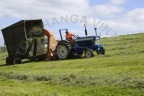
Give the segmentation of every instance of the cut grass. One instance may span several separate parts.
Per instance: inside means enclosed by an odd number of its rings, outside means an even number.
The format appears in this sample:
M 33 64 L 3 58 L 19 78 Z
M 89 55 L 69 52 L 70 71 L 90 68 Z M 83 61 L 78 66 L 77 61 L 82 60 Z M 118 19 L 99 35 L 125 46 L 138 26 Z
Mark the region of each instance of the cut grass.
M 0 88 L 1 96 L 109 96 L 107 95 L 112 96 L 142 96 L 142 91 L 136 89 L 134 90 L 130 88 L 120 88 L 113 86 L 106 86 L 108 85 L 102 86 L 94 86 L 96 87 L 90 86 L 85 87 L 73 86 L 57 85 L 46 83 L 48 82 L 29 82 L 13 80 L 8 80 L 4 81 L 4 79 L 2 84 L 0 81 Z M 6 89 L 8 90 L 5 90 Z
M 144 63 L 143 59 L 144 55 L 144 34 L 136 34 L 138 35 L 119 36 L 121 37 L 105 38 L 101 40 L 101 41 L 104 46 L 106 50 L 106 54 L 104 56 L 100 55 L 96 55 L 92 58 L 84 58 L 65 60 L 52 61 L 48 62 L 44 61 L 40 62 L 29 62 L 18 65 L 5 66 L 4 59 L 6 57 L 6 53 L 0 54 L 0 58 L 1 62 L 0 67 L 0 96 L 74 96 L 124 96 L 122 95 L 131 96 L 144 96 Z

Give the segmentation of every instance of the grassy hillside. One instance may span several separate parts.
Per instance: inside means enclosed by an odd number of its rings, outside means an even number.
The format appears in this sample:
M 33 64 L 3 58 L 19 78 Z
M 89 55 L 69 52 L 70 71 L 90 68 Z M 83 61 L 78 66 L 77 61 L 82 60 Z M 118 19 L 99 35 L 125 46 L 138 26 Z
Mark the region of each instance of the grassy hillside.
M 101 39 L 101 43 L 102 43 L 106 50 L 106 54 L 104 56 L 100 55 L 96 55 L 92 58 L 84 58 L 65 60 L 52 61 L 48 62 L 47 61 L 39 62 L 29 62 L 25 61 L 25 63 L 18 65 L 5 66 L 5 58 L 7 55 L 7 53 L 0 54 L 0 96 L 144 96 L 144 39 L 144 34 L 137 34 L 133 35 L 122 36 L 110 38 L 105 38 Z

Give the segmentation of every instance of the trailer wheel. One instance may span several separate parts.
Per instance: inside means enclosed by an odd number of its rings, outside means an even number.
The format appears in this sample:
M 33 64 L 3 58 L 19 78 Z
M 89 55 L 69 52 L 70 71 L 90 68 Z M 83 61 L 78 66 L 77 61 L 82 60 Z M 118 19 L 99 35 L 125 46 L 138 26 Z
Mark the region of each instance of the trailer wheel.
M 11 57 L 7 57 L 6 60 L 6 64 L 8 65 L 12 65 L 13 63 L 13 58 Z
M 60 41 L 57 46 L 56 48 L 58 57 L 60 59 L 66 59 L 70 58 L 71 50 L 71 46 L 68 42 Z
M 95 56 L 94 55 L 92 50 L 90 49 L 86 49 L 85 52 L 85 57 L 88 58 Z
M 45 60 L 44 56 L 37 56 L 39 57 L 35 57 L 35 60 L 36 62 L 43 61 Z
M 22 62 L 21 58 L 15 58 L 14 61 L 15 64 L 21 64 Z
M 98 55 L 100 54 L 104 55 L 105 53 L 105 49 L 102 47 L 99 48 L 101 49 L 96 51 Z
M 35 57 L 31 57 L 30 59 L 29 57 L 30 62 L 31 62 L 35 61 Z

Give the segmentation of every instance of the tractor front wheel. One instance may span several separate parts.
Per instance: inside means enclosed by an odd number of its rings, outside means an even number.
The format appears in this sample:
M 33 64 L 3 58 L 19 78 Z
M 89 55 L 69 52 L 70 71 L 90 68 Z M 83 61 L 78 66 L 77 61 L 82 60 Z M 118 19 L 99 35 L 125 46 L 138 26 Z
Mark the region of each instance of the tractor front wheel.
M 100 47 L 100 49 L 96 51 L 98 55 L 102 54 L 103 56 L 105 53 L 105 49 L 102 47 Z

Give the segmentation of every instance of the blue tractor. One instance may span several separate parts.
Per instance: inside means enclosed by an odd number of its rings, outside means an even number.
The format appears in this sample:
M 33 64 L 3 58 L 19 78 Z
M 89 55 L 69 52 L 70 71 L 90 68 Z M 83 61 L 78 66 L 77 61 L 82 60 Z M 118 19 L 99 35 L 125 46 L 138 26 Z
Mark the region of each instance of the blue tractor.
M 102 45 L 100 44 L 99 43 L 100 36 L 97 36 L 97 32 L 96 30 L 98 29 L 94 28 L 95 30 L 96 36 L 87 36 L 87 33 L 86 27 L 84 24 L 85 28 L 85 34 L 86 36 L 84 37 L 74 36 L 74 39 L 73 37 L 72 42 L 68 40 L 63 40 L 62 33 L 63 30 L 65 30 L 67 32 L 69 31 L 66 29 L 62 29 L 59 30 L 61 39 L 61 41 L 59 41 L 56 47 L 56 51 L 58 56 L 58 58 L 63 59 L 67 59 L 73 57 L 80 57 L 84 54 L 86 58 L 89 58 L 94 56 L 94 51 L 98 53 L 96 54 L 100 54 L 104 55 L 105 53 L 105 51 Z

